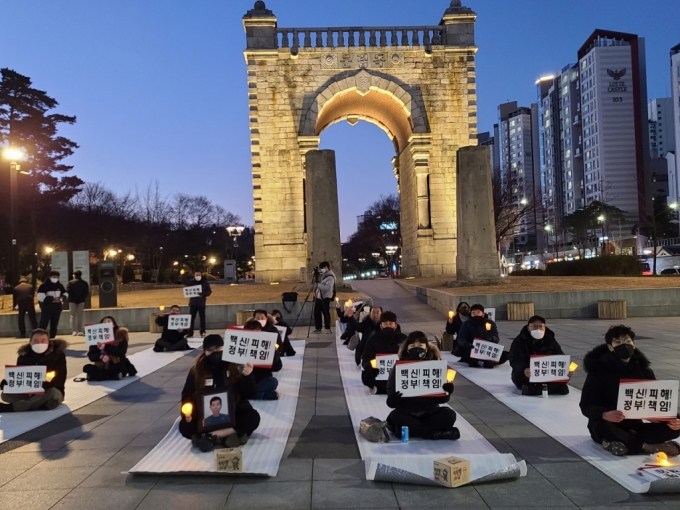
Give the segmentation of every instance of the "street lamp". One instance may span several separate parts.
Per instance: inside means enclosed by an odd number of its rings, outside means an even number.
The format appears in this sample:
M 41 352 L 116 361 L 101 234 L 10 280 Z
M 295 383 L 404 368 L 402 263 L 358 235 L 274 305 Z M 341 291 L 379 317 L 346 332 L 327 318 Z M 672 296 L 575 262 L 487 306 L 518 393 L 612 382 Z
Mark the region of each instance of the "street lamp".
M 236 283 L 238 283 L 238 239 L 242 234 L 246 227 L 240 226 L 230 226 L 226 228 L 228 235 L 232 237 L 234 250 L 234 257 L 236 268 Z
M 546 245 L 547 244 L 549 244 L 549 237 L 554 231 L 554 229 L 552 225 L 545 225 L 544 229 L 547 233 Z M 558 255 L 557 248 L 557 240 L 555 236 L 554 243 L 555 257 L 556 259 Z
M 599 221 L 602 225 L 601 230 L 601 238 L 602 244 L 601 251 L 601 255 L 605 255 L 606 253 L 606 246 L 605 241 L 607 236 L 605 234 L 605 223 L 606 219 L 605 215 L 602 214 L 597 217 L 598 223 Z
M 389 258 L 388 261 L 390 272 L 393 279 L 394 279 L 394 272 L 393 268 L 394 264 L 393 258 L 399 248 L 398 246 L 387 246 L 386 249 L 386 253 Z
M 44 248 L 46 249 L 45 250 L 46 254 L 50 255 L 50 254 L 54 252 L 54 248 L 48 246 Z
M 18 281 L 18 267 L 19 265 L 17 232 L 18 212 L 18 191 L 17 174 L 22 170 L 17 162 L 23 160 L 24 156 L 23 152 L 17 148 L 9 147 L 3 151 L 3 157 L 10 162 L 9 168 L 10 174 L 10 231 L 11 243 L 9 272 L 10 278 L 7 278 L 9 285 L 14 286 Z

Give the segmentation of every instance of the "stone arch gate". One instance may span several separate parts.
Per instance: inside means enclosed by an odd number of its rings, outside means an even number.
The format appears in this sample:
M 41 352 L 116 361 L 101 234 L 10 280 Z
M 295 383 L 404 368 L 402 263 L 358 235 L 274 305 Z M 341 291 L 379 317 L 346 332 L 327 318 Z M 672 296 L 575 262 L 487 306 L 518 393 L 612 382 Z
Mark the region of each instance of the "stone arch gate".
M 319 210 L 309 211 L 316 187 L 304 184 L 309 172 L 318 171 L 305 164 L 309 152 L 318 150 L 321 132 L 335 122 L 366 120 L 380 126 L 393 141 L 396 153 L 393 163 L 401 199 L 402 263 L 405 276 L 456 275 L 457 235 L 457 151 L 462 147 L 476 145 L 477 123 L 474 29 L 476 13 L 454 0 L 437 26 L 364 28 L 278 28 L 276 16 L 260 0 L 243 18 L 247 39 L 245 57 L 247 61 L 255 222 L 255 244 L 258 279 L 265 281 L 297 280 L 303 267 L 307 270 L 327 258 L 340 273 L 338 219 L 325 217 L 329 223 L 310 230 L 310 220 L 318 219 Z M 337 251 L 314 253 L 312 237 L 319 228 L 327 228 L 337 239 Z M 326 184 L 337 195 L 334 162 Z

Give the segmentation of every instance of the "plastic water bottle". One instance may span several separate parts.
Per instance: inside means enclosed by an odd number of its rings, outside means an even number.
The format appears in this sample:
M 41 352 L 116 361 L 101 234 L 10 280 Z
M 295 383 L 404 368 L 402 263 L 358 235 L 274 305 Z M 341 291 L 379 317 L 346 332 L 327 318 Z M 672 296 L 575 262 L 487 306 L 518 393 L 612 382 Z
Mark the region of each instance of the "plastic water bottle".
M 401 440 L 404 444 L 405 443 L 409 442 L 409 427 L 407 426 L 402 426 L 401 431 Z
M 547 384 L 543 384 L 542 387 L 542 397 L 544 398 L 548 398 L 548 388 Z

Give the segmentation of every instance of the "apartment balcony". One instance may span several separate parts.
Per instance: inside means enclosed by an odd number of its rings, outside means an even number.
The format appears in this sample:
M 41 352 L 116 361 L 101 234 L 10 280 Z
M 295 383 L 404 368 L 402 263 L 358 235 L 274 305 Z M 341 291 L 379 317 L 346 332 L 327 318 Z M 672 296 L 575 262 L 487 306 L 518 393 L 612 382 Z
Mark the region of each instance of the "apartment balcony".
M 573 125 L 579 125 L 581 123 L 581 119 L 580 115 L 575 115 Z

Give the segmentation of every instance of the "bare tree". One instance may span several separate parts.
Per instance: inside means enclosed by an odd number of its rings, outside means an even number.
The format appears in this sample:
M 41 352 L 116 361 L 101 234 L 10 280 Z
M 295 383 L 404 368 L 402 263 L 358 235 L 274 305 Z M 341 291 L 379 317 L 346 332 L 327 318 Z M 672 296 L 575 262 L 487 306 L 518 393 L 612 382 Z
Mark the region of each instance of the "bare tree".
M 540 205 L 541 197 L 531 194 L 520 199 L 518 193 L 513 187 L 512 183 L 508 181 L 503 181 L 500 176 L 494 175 L 492 181 L 494 213 L 494 218 L 496 229 L 496 243 L 499 249 L 504 243 L 508 243 L 510 239 L 518 234 L 522 224 L 532 224 L 534 213 Z M 533 225 L 535 231 L 537 226 Z

